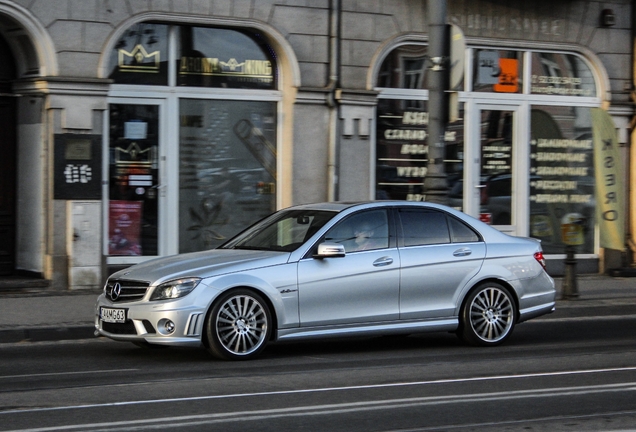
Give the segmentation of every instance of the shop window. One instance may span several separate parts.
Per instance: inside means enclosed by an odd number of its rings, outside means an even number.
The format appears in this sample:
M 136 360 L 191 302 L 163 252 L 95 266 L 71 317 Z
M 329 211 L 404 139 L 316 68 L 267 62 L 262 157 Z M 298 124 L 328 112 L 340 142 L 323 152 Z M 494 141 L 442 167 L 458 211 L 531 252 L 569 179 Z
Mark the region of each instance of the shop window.
M 377 108 L 376 189 L 376 199 L 391 199 L 415 201 L 421 201 L 425 199 L 423 183 L 427 173 L 428 159 L 428 120 L 427 101 L 420 101 L 419 108 L 413 108 L 410 100 L 400 99 L 379 99 Z M 459 120 L 448 124 L 445 136 L 445 168 L 449 188 L 453 189 L 463 176 L 464 141 L 463 112 L 463 104 L 460 104 Z
M 523 52 L 519 51 L 509 51 L 486 49 L 475 49 L 473 61 L 473 91 L 480 92 L 513 93 L 522 93 Z
M 531 94 L 536 94 L 569 96 L 592 97 L 597 96 L 597 92 L 593 73 L 585 61 L 577 55 L 560 53 L 538 52 L 532 52 Z
M 589 108 L 565 106 L 533 106 L 531 113 L 530 225 L 530 236 L 542 239 L 542 247 L 547 254 L 557 254 L 565 252 L 561 226 L 566 219 L 576 221 L 580 234 L 581 244 L 577 245 L 577 253 L 594 253 L 595 199 L 594 160 L 592 138 L 592 126 Z
M 140 23 L 133 26 L 124 33 L 113 48 L 110 55 L 110 69 L 108 77 L 112 79 L 118 84 L 157 85 L 168 85 L 168 25 L 149 23 Z
M 380 87 L 393 88 L 418 89 L 427 89 L 428 52 L 428 47 L 424 45 L 404 45 L 393 50 L 382 63 L 378 77 L 377 85 Z
M 214 248 L 250 224 L 275 210 L 276 200 L 276 103 L 268 102 L 189 99 L 181 99 L 179 106 L 180 116 L 179 143 L 179 253 L 188 252 Z

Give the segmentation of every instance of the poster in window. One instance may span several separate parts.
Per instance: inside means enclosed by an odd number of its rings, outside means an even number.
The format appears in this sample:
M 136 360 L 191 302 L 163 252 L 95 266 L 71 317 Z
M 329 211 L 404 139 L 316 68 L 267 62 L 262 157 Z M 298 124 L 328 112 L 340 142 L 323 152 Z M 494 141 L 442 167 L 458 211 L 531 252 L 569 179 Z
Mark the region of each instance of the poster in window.
M 140 237 L 141 218 L 143 201 L 127 201 L 111 200 L 109 203 L 109 240 L 108 247 L 110 256 L 140 256 L 142 252 Z

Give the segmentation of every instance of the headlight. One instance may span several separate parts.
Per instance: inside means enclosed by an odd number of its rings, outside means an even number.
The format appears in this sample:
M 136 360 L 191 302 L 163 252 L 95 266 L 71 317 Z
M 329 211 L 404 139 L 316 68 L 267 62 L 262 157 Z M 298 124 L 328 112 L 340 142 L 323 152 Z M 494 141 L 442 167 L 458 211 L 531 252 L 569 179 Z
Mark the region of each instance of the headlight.
M 189 293 L 197 286 L 201 279 L 199 278 L 184 278 L 170 281 L 162 284 L 155 288 L 149 300 L 159 300 L 174 299 L 182 297 Z

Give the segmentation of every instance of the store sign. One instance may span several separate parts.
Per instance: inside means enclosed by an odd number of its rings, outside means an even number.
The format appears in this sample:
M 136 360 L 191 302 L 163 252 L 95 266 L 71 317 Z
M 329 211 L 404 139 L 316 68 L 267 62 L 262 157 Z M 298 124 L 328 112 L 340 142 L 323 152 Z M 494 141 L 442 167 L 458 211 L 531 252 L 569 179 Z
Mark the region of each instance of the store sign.
M 247 84 L 264 84 L 271 85 L 274 79 L 272 66 L 270 61 L 266 60 L 257 60 L 247 59 L 239 61 L 235 58 L 230 58 L 224 61 L 218 58 L 200 57 L 188 57 L 184 56 L 180 58 L 178 74 L 182 84 L 190 84 L 193 78 L 197 78 L 207 77 L 210 82 L 203 82 L 195 81 L 198 85 L 211 86 L 215 86 L 220 85 L 225 82 L 244 85 Z
M 532 71 L 530 87 L 531 94 L 588 97 L 596 96 L 597 92 L 593 74 L 587 63 L 577 56 L 569 54 L 532 52 Z
M 477 52 L 478 73 L 477 80 L 477 84 L 486 85 L 492 85 L 493 92 L 517 93 L 519 90 L 518 80 L 519 76 L 519 62 L 517 59 L 505 58 L 501 58 L 499 51 L 491 50 L 483 50 Z
M 160 51 L 154 51 L 149 53 L 142 44 L 137 44 L 131 52 L 124 49 L 118 49 L 118 64 L 120 72 L 156 73 L 159 73 L 160 69 Z
M 499 83 L 499 55 L 498 51 L 483 50 L 478 52 L 478 84 L 490 84 L 494 85 Z
M 531 142 L 532 148 L 531 158 L 532 162 L 531 173 L 531 201 L 540 204 L 591 204 L 593 200 L 592 194 L 582 194 L 579 189 L 579 182 L 592 174 L 591 163 L 590 159 L 592 147 L 592 140 L 584 139 L 580 140 L 566 139 L 547 139 L 539 138 Z
M 99 147 L 100 137 L 95 135 L 61 134 L 55 135 L 54 168 L 55 172 L 54 199 L 101 199 L 101 152 Z
M 625 223 L 625 200 L 622 168 L 615 126 L 610 115 L 604 110 L 600 108 L 591 108 L 593 129 L 594 153 L 597 194 L 597 218 L 600 229 L 600 247 L 618 250 L 623 250 L 625 245 L 624 241 L 625 237 L 624 229 Z
M 516 93 L 519 90 L 518 79 L 518 61 L 515 59 L 503 59 L 499 59 L 499 73 L 498 82 L 493 87 L 494 92 Z

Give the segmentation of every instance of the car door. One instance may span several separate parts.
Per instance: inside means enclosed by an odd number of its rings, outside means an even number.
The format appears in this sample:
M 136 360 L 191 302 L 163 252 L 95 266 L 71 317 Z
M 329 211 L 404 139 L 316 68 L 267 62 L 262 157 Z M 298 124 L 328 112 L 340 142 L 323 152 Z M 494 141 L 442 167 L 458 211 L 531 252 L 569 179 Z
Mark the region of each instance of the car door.
M 398 218 L 401 235 L 398 243 L 402 268 L 400 282 L 400 319 L 439 318 L 453 316 L 457 304 L 459 292 L 478 272 L 483 262 L 486 251 L 485 244 L 477 233 L 462 221 L 442 211 L 430 209 L 398 209 Z
M 345 256 L 319 259 L 308 257 L 298 263 L 298 278 L 300 322 L 303 327 L 395 320 L 399 319 L 399 257 L 387 209 L 380 209 L 356 213 L 342 220 L 328 231 L 322 240 L 345 245 Z

